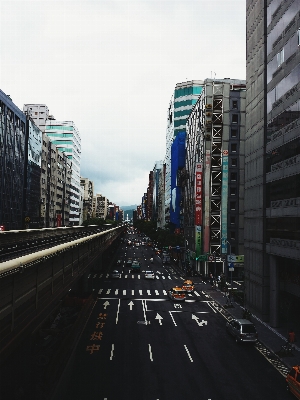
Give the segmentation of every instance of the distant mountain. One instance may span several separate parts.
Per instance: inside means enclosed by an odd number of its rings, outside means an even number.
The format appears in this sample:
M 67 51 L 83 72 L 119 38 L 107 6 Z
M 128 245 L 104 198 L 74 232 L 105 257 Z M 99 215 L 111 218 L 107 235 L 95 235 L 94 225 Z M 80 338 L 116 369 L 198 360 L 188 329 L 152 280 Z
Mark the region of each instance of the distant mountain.
M 129 206 L 120 206 L 120 207 L 123 211 L 132 210 L 136 210 L 137 206 L 138 205 L 133 205 Z

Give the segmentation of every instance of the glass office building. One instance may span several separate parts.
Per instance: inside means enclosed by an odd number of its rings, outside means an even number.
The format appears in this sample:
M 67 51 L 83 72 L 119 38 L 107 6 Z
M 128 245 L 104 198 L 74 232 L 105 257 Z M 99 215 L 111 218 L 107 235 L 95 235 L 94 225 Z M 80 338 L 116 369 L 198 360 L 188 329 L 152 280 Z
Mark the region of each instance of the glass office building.
M 300 233 L 299 229 L 300 217 L 300 143 L 299 135 L 300 121 L 300 54 L 299 50 L 300 4 L 299 0 L 270 0 L 259 3 L 253 0 L 247 0 L 247 123 L 245 153 L 245 261 L 247 305 L 265 320 L 269 321 L 273 326 L 300 327 L 294 317 L 300 310 Z

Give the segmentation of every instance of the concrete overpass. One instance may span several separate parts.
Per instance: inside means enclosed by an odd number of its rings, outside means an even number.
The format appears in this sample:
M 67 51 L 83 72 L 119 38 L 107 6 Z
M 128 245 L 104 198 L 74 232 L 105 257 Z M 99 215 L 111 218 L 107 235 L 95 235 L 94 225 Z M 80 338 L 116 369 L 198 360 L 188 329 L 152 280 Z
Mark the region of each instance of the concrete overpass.
M 0 359 L 5 359 L 23 339 L 41 324 L 53 309 L 59 305 L 61 300 L 86 272 L 98 265 L 101 267 L 103 252 L 111 246 L 120 236 L 124 230 L 123 226 L 111 229 L 75 240 L 5 262 L 0 263 Z

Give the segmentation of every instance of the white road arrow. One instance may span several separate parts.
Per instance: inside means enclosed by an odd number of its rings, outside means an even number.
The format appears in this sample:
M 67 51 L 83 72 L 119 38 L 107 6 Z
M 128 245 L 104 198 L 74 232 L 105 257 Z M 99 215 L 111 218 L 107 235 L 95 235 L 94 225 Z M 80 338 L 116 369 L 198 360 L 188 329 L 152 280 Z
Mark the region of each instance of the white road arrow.
M 129 304 L 128 302 L 128 304 L 130 308 L 131 311 L 132 309 L 132 307 L 134 304 L 132 300 Z
M 156 319 L 158 319 L 160 325 L 162 325 L 162 321 L 161 320 L 163 319 L 158 313 L 155 318 Z
M 197 322 L 198 326 L 200 326 L 207 325 L 207 321 L 203 320 L 200 322 L 199 323 L 199 319 L 196 315 L 192 314 L 192 319 L 193 319 Z
M 102 305 L 104 305 L 104 309 L 106 309 L 108 305 L 109 305 L 111 304 L 107 301 Z

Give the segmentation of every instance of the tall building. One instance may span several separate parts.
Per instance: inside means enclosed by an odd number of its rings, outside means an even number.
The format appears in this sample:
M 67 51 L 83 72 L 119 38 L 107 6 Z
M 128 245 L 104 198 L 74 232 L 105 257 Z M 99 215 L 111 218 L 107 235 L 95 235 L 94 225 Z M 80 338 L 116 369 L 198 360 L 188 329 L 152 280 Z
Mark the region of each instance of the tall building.
M 186 132 L 186 127 L 185 127 L 187 119 L 202 90 L 202 81 L 194 80 L 176 84 L 174 92 L 171 97 L 168 109 L 167 116 L 166 143 L 166 152 L 164 162 L 166 166 L 165 173 L 165 211 L 164 216 L 165 220 L 160 222 L 162 227 L 171 222 L 170 221 L 171 193 L 171 149 L 173 141 L 179 132 Z
M 4 225 L 6 229 L 23 229 L 24 225 L 24 191 L 26 160 L 25 150 L 26 144 L 26 117 L 22 112 L 12 101 L 10 97 L 0 90 L 0 197 L 0 225 Z
M 83 212 L 82 210 L 83 216 L 83 221 L 88 220 L 92 218 L 93 208 L 93 204 L 94 186 L 93 182 L 87 178 L 80 177 L 80 182 L 81 186 L 83 189 Z
M 25 185 L 24 192 L 25 196 L 24 209 L 24 216 L 25 228 L 29 229 L 39 229 L 41 226 L 41 178 L 42 156 L 42 131 L 36 126 L 31 118 L 27 115 L 26 126 L 26 135 L 25 158 L 27 161 L 25 171 Z
M 93 198 L 93 217 L 103 219 L 105 220 L 109 214 L 109 203 L 110 205 L 109 199 L 101 194 L 96 194 Z
M 247 306 L 263 319 L 275 326 L 295 327 L 294 323 L 299 325 L 300 297 L 300 235 L 299 231 L 300 201 L 300 141 L 299 137 L 300 115 L 300 102 L 299 98 L 300 82 L 300 3 L 296 0 L 285 1 L 281 0 L 270 0 L 262 2 L 247 0 L 247 87 L 245 155 L 245 277 Z
M 81 140 L 79 132 L 73 121 L 56 121 L 53 117 L 46 121 L 45 133 L 49 137 L 51 141 L 61 152 L 65 153 L 68 158 L 72 163 L 71 165 L 72 171 L 71 177 L 70 198 L 70 206 L 69 225 L 78 225 L 80 220 L 80 195 L 81 191 L 80 184 L 80 172 L 81 150 Z
M 246 81 L 225 78 L 223 79 L 206 79 L 203 84 L 203 90 L 188 119 L 187 123 L 185 168 L 181 169 L 178 175 L 178 185 L 182 187 L 184 191 L 183 208 L 184 212 L 184 231 L 188 256 L 187 261 L 191 268 L 197 270 L 206 275 L 209 271 L 217 273 L 223 272 L 223 260 L 229 255 L 242 256 L 244 252 L 243 242 L 244 180 L 244 150 Z M 242 257 L 237 257 L 235 261 L 235 274 L 242 276 Z M 206 254 L 213 255 L 212 260 L 207 260 Z M 226 262 L 224 272 L 228 273 Z
M 161 171 L 163 167 L 163 162 L 161 161 L 156 161 L 153 170 L 153 196 L 152 215 L 152 219 L 158 223 L 159 207 L 159 191 L 160 183 Z

